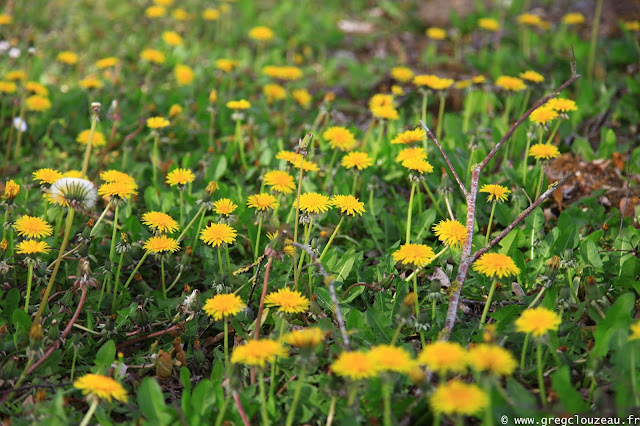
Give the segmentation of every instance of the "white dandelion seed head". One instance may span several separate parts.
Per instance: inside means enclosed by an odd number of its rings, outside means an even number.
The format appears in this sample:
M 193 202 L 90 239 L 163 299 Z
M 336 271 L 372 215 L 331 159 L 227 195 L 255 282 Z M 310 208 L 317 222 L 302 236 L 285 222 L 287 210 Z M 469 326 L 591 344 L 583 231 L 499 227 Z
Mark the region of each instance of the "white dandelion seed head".
M 19 117 L 15 117 L 13 123 L 15 128 L 23 133 L 26 132 L 27 128 L 27 124 L 25 120 L 24 120 Z
M 51 198 L 55 203 L 66 206 L 71 205 L 73 208 L 91 210 L 95 205 L 97 200 L 97 191 L 93 183 L 89 180 L 78 178 L 66 177 L 56 180 L 51 186 L 49 194 Z
M 16 47 L 11 47 L 13 48 L 10 48 L 8 53 L 9 57 L 14 59 L 19 58 L 21 53 L 20 49 Z

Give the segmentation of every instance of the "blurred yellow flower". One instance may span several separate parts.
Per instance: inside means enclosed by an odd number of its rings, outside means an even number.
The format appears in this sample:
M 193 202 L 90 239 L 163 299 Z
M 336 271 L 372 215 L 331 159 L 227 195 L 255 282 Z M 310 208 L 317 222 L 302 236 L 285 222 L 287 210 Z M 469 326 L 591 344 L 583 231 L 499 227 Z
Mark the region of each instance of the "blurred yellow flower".
M 427 37 L 433 40 L 443 40 L 445 39 L 447 35 L 446 30 L 436 27 L 432 27 L 427 29 L 425 33 Z
M 68 65 L 75 65 L 78 61 L 78 56 L 76 53 L 69 51 L 62 51 L 57 54 L 57 60 Z
M 140 58 L 149 62 L 157 64 L 163 64 L 166 60 L 165 54 L 158 50 L 152 49 L 144 49 L 140 54 Z
M 251 39 L 259 41 L 268 41 L 274 38 L 274 31 L 269 28 L 265 26 L 256 26 L 251 29 L 248 34 Z
M 179 86 L 183 86 L 192 83 L 194 77 L 194 73 L 191 67 L 181 64 L 177 64 L 174 69 L 174 75 Z
M 182 38 L 177 32 L 173 31 L 166 31 L 162 33 L 162 39 L 163 39 L 165 43 L 169 44 L 171 46 L 177 46 L 182 44 L 183 43 L 183 39 Z

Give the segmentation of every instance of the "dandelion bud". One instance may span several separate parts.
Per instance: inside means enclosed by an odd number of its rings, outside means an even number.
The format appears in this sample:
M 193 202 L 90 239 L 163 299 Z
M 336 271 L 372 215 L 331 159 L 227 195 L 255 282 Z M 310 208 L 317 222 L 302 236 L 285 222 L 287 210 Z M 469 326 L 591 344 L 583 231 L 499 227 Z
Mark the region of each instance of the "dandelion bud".
M 9 180 L 6 184 L 5 186 L 4 195 L 6 199 L 11 201 L 15 199 L 19 193 L 20 187 L 14 180 Z
M 1 242 L 0 240 L 0 251 L 4 252 L 5 251 L 7 250 L 8 246 L 8 242 L 6 238 L 3 238 Z
M 421 367 L 416 366 L 410 370 L 408 374 L 411 380 L 414 385 L 418 385 L 424 381 L 425 379 L 425 374 Z
M 215 193 L 219 187 L 218 183 L 214 181 L 210 181 L 207 186 L 206 188 L 206 192 L 210 195 L 213 195 L 214 191 Z
M 484 326 L 483 331 L 482 337 L 484 342 L 487 343 L 491 343 L 495 342 L 496 338 L 496 325 L 494 324 L 489 324 Z
M 37 343 L 41 341 L 44 336 L 43 329 L 41 324 L 35 324 L 30 328 L 29 335 L 30 341 L 33 343 Z
M 210 91 L 209 96 L 209 102 L 212 103 L 216 103 L 217 101 L 218 96 L 217 95 L 217 91 L 218 90 L 214 89 Z
M 416 293 L 412 292 L 409 292 L 405 297 L 402 303 L 406 306 L 412 308 L 415 304 L 417 297 Z
M 101 107 L 101 103 L 99 102 L 92 102 L 91 105 L 91 113 L 96 116 L 99 115 Z

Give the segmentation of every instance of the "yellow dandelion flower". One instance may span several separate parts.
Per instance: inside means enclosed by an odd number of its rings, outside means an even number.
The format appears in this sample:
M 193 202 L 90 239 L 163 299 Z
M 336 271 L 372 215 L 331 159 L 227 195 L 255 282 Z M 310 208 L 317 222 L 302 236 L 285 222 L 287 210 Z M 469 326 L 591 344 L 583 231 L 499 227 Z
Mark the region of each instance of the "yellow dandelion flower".
M 510 91 L 521 91 L 526 89 L 526 86 L 522 79 L 516 77 L 504 76 L 504 75 L 498 77 L 495 82 L 495 85 L 505 90 Z
M 174 239 L 165 235 L 160 235 L 158 236 L 154 236 L 148 239 L 143 246 L 143 250 L 144 249 L 152 253 L 174 252 L 179 250 L 179 243 Z
M 303 108 L 305 109 L 309 108 L 310 104 L 311 104 L 312 98 L 311 94 L 309 93 L 307 89 L 301 88 L 303 89 L 296 89 L 292 91 L 292 96 L 297 103 Z
M 391 77 L 397 81 L 402 83 L 406 83 L 412 79 L 414 75 L 413 71 L 407 67 L 393 67 L 391 70 Z
M 158 50 L 152 49 L 144 49 L 140 54 L 140 58 L 149 62 L 157 64 L 161 64 L 165 63 L 166 59 L 164 53 Z
M 627 21 L 623 22 L 623 25 L 626 30 L 630 32 L 635 32 L 640 31 L 640 21 L 636 20 L 632 20 L 634 21 Z
M 267 99 L 267 103 L 271 104 L 275 101 L 281 100 L 285 99 L 287 95 L 285 88 L 280 85 L 276 84 L 268 84 L 263 87 L 263 94 Z
M 200 239 L 213 247 L 221 246 L 224 244 L 231 244 L 236 241 L 237 231 L 227 224 L 223 223 L 212 223 L 201 231 Z
M 98 195 L 105 197 L 115 197 L 121 200 L 127 200 L 137 194 L 137 186 L 134 182 L 128 181 L 116 181 L 114 182 L 108 182 L 101 185 L 98 190 Z
M 382 93 L 378 93 L 371 97 L 369 101 L 369 109 L 372 110 L 377 107 L 393 107 L 393 102 L 394 100 L 392 95 Z
M 86 89 L 98 89 L 103 87 L 104 85 L 100 80 L 94 77 L 90 76 L 88 76 L 78 82 L 79 86 Z
M 28 91 L 40 96 L 44 96 L 45 97 L 49 95 L 49 92 L 46 86 L 34 81 L 30 81 L 26 83 L 25 82 L 25 87 Z
M 431 370 L 440 374 L 453 373 L 464 373 L 467 369 L 467 351 L 459 343 L 444 341 L 436 341 L 425 346 L 418 356 L 418 363 L 426 366 Z
M 426 36 L 431 39 L 434 40 L 443 40 L 445 39 L 447 35 L 446 31 L 442 28 L 434 27 L 429 27 L 425 32 Z
M 107 57 L 102 59 L 101 59 L 96 62 L 96 67 L 99 69 L 103 69 L 117 66 L 118 65 L 120 61 L 118 58 L 114 57 Z
M 292 81 L 300 79 L 302 76 L 302 71 L 300 68 L 293 66 L 265 66 L 262 70 L 263 74 L 275 79 L 286 80 Z
M 466 79 L 468 80 L 463 80 L 457 81 L 454 85 L 455 88 L 461 90 L 465 89 L 469 87 L 473 84 L 472 80 Z
M 258 41 L 268 41 L 274 38 L 275 34 L 269 27 L 263 26 L 258 26 L 251 28 L 248 34 L 251 39 Z
M 37 170 L 32 173 L 34 180 L 38 181 L 41 184 L 52 184 L 57 180 L 63 177 L 62 173 L 56 170 L 49 168 L 43 168 Z
M 488 373 L 500 376 L 508 376 L 512 375 L 516 368 L 517 362 L 511 353 L 507 350 L 495 344 L 483 344 L 474 345 L 469 351 L 467 360 L 469 364 L 474 370 Z
M 13 22 L 13 18 L 11 15 L 7 14 L 0 14 L 0 26 L 3 25 L 8 25 L 12 23 Z
M 267 172 L 264 176 L 264 183 L 272 188 L 271 189 L 279 193 L 289 194 L 293 193 L 293 192 L 296 187 L 294 179 L 290 174 L 284 171 L 275 170 Z
M 484 184 L 478 192 L 489 193 L 487 201 L 496 201 L 503 202 L 507 200 L 508 196 L 511 192 L 509 189 L 504 186 L 493 184 Z
M 413 147 L 411 148 L 406 148 L 400 151 L 396 158 L 396 162 L 400 162 L 401 163 L 408 159 L 415 158 L 426 160 L 427 158 L 427 152 L 421 147 Z
M 372 347 L 369 353 L 369 357 L 376 363 L 378 364 L 380 371 L 388 371 L 407 374 L 416 366 L 416 362 L 408 351 L 400 347 L 385 344 Z
M 43 238 L 53 234 L 53 230 L 47 221 L 38 217 L 25 215 L 16 220 L 13 226 L 19 236 L 30 238 Z
M 309 327 L 299 330 L 293 331 L 284 336 L 282 340 L 290 345 L 302 348 L 311 348 L 316 346 L 324 340 L 325 334 L 319 327 Z
M 517 22 L 520 24 L 532 26 L 540 26 L 543 22 L 540 16 L 528 13 L 520 14 L 517 18 Z
M 381 366 L 366 352 L 360 351 L 352 351 L 350 352 L 342 352 L 331 366 L 332 372 L 339 376 L 346 377 L 352 380 L 357 380 L 371 378 L 377 376 Z
M 166 8 L 161 6 L 153 5 L 145 9 L 145 15 L 149 18 L 157 18 L 162 17 L 166 15 Z
M 106 145 L 106 140 L 103 133 L 96 130 L 93 134 L 92 141 L 92 146 L 97 147 Z M 82 145 L 87 145 L 91 134 L 91 129 L 87 129 L 80 132 L 75 140 Z
M 23 81 L 27 79 L 27 76 L 25 71 L 19 70 L 13 70 L 15 71 L 10 71 L 6 73 L 4 78 L 7 80 L 15 82 L 18 81 Z
M 187 11 L 181 8 L 177 8 L 172 11 L 172 17 L 177 20 L 180 21 L 184 21 L 189 20 L 193 17 Z
M 354 148 L 357 143 L 353 134 L 351 131 L 343 127 L 335 126 L 328 128 L 322 135 L 324 140 L 328 141 L 331 148 L 334 149 L 339 149 L 342 151 L 348 151 Z
M 183 39 L 177 32 L 173 31 L 166 31 L 162 33 L 162 38 L 164 42 L 171 46 L 177 46 L 182 44 L 183 43 Z
M 212 104 L 216 103 L 218 98 L 216 89 L 212 89 L 209 94 L 209 102 Z
M 207 299 L 203 308 L 204 311 L 215 320 L 219 320 L 227 317 L 236 315 L 246 308 L 246 305 L 239 296 L 233 294 L 219 294 Z
M 33 95 L 25 98 L 25 105 L 27 110 L 31 111 L 42 112 L 51 109 L 51 104 L 50 100 L 46 97 L 37 95 Z
M 63 177 L 73 178 L 86 179 L 86 175 L 83 176 L 82 172 L 81 171 L 72 169 L 67 171 L 63 174 Z
M 456 379 L 444 384 L 440 384 L 430 396 L 429 401 L 431 407 L 435 413 L 449 415 L 473 415 L 482 412 L 487 406 L 489 402 L 489 397 L 481 388 L 474 384 L 466 384 Z
M 215 21 L 219 19 L 220 14 L 219 10 L 212 8 L 206 8 L 202 13 L 202 17 L 204 20 L 211 21 Z
M 535 83 L 540 83 L 544 82 L 544 76 L 537 72 L 532 70 L 527 70 L 527 71 L 520 73 L 519 76 L 521 79 L 529 81 Z
M 392 106 L 388 105 L 383 106 L 378 106 L 371 109 L 371 112 L 373 116 L 380 119 L 384 119 L 393 121 L 399 119 L 399 111 Z
M 178 230 L 178 224 L 172 217 L 165 213 L 154 211 L 143 214 L 142 219 L 142 223 L 147 226 L 152 230 L 162 233 L 168 232 L 172 233 Z
M 423 244 L 404 244 L 392 254 L 394 261 L 399 262 L 404 265 L 410 265 L 418 267 L 423 267 L 430 263 L 435 256 L 433 249 Z
M 310 305 L 309 299 L 297 291 L 293 291 L 287 288 L 283 288 L 266 296 L 265 301 L 265 306 L 272 307 L 277 307 L 279 312 L 292 313 L 300 313 L 306 311 Z
M 471 81 L 472 79 L 473 84 L 482 84 L 486 82 L 486 77 L 482 75 L 478 75 L 473 77 L 472 77 Z
M 403 96 L 405 94 L 404 90 L 401 86 L 397 85 L 392 85 L 391 87 L 391 91 L 393 95 L 399 96 Z
M 234 212 L 238 206 L 229 199 L 227 198 L 223 198 L 218 200 L 213 203 L 214 211 L 218 214 L 228 216 Z
M 146 124 L 148 128 L 153 129 L 158 129 L 170 126 L 170 121 L 163 117 L 157 116 L 154 117 L 151 117 L 146 120 Z
M 5 185 L 4 195 L 7 199 L 11 200 L 16 198 L 18 194 L 20 189 L 20 185 L 15 182 L 15 181 L 11 179 L 11 180 L 7 181 Z
M 172 104 L 169 110 L 169 116 L 170 118 L 174 118 L 175 117 L 183 112 L 183 108 L 180 105 L 176 104 Z
M 120 383 L 109 377 L 97 374 L 87 374 L 74 381 L 73 386 L 77 389 L 81 390 L 84 395 L 92 395 L 108 402 L 112 402 L 113 398 L 123 402 L 127 402 L 127 393 Z
M 319 169 L 318 165 L 301 157 L 299 157 L 296 161 L 292 161 L 291 164 L 296 168 L 302 168 L 304 171 L 309 172 L 313 171 L 314 172 L 318 171 Z
M 228 73 L 232 72 L 238 65 L 240 63 L 236 60 L 231 59 L 227 58 L 220 58 L 215 61 L 215 67 L 227 73 Z
M 631 325 L 630 329 L 632 334 L 628 337 L 630 341 L 635 340 L 640 340 L 640 321 L 638 321 Z
M 11 94 L 11 93 L 15 93 L 17 89 L 17 85 L 13 82 L 9 81 L 0 81 L 0 93 Z
M 551 331 L 557 330 L 562 322 L 561 317 L 556 313 L 548 309 L 541 307 L 525 309 L 520 317 L 515 322 L 516 329 L 518 332 L 531 333 L 535 337 L 540 337 Z
M 177 84 L 181 86 L 188 85 L 194 80 L 194 72 L 191 67 L 181 64 L 177 64 L 174 69 L 174 74 Z
M 456 247 L 462 246 L 467 236 L 467 229 L 462 223 L 450 219 L 446 219 L 433 226 L 433 230 L 438 239 L 449 246 Z
M 168 173 L 166 177 L 166 183 L 172 186 L 180 185 L 183 186 L 194 181 L 195 176 L 191 170 L 183 168 L 178 168 Z
M 583 14 L 578 12 L 573 12 L 575 13 L 568 13 L 563 16 L 562 21 L 565 24 L 570 25 L 574 25 L 581 24 L 585 22 L 585 18 Z
M 278 159 L 286 161 L 290 163 L 293 163 L 296 159 L 300 157 L 300 155 L 292 151 L 284 150 L 280 150 L 276 156 L 276 159 Z
M 402 133 L 401 133 L 392 140 L 391 139 L 391 144 L 409 144 L 423 141 L 426 136 L 426 132 L 422 129 L 419 128 L 414 130 L 408 130 Z
M 154 3 L 157 5 L 168 7 L 173 5 L 174 1 L 175 0 L 153 0 L 153 4 Z
M 357 151 L 353 151 L 344 156 L 341 161 L 342 166 L 348 169 L 355 168 L 359 170 L 363 170 L 369 167 L 373 164 L 373 159 L 370 158 L 366 152 Z
M 454 80 L 447 78 L 441 78 L 435 75 L 416 75 L 413 80 L 413 84 L 419 87 L 423 86 L 435 90 L 444 90 L 448 88 L 454 84 Z
M 19 242 L 16 246 L 16 253 L 20 254 L 31 255 L 45 253 L 49 252 L 51 248 L 46 242 L 29 239 Z
M 516 275 L 520 273 L 520 269 L 515 264 L 512 258 L 506 255 L 498 253 L 484 253 L 479 259 L 474 262 L 473 267 L 474 270 L 488 277 L 497 277 L 502 278 L 513 275 Z
M 234 101 L 230 101 L 226 103 L 227 108 L 234 110 L 245 110 L 251 107 L 251 103 L 244 99 L 240 100 Z
M 487 31 L 493 32 L 498 31 L 500 27 L 498 22 L 496 19 L 492 18 L 480 18 L 477 22 L 478 27 Z
M 427 161 L 423 159 L 419 158 L 409 158 L 402 161 L 401 165 L 407 169 L 417 172 L 421 174 L 426 173 L 432 173 L 434 169 L 432 165 Z
M 101 180 L 108 182 L 126 182 L 135 183 L 134 178 L 126 173 L 115 170 L 108 170 L 101 173 L 100 176 Z M 136 187 L 137 189 L 137 184 Z
M 260 193 L 248 197 L 247 204 L 248 207 L 254 208 L 260 211 L 272 210 L 280 206 L 276 199 L 272 194 L 266 193 Z
M 550 159 L 558 157 L 560 153 L 557 147 L 551 144 L 536 144 L 531 146 L 529 150 L 528 155 L 535 158 L 537 160 L 546 159 Z
M 300 209 L 306 213 L 312 214 L 310 213 L 318 214 L 326 212 L 329 208 L 331 204 L 330 203 L 329 197 L 318 193 L 305 193 L 300 195 L 300 197 L 298 201 Z
M 249 340 L 243 345 L 236 347 L 231 356 L 231 363 L 237 364 L 241 364 L 249 366 L 255 366 L 264 367 L 268 363 L 273 363 L 277 357 L 287 357 L 288 355 L 286 348 L 280 342 L 268 339 L 259 339 L 257 340 Z
M 544 106 L 556 111 L 562 112 L 577 111 L 578 109 L 577 105 L 576 105 L 575 101 L 569 99 L 561 98 L 553 98 L 547 102 Z
M 530 121 L 540 125 L 545 125 L 549 122 L 555 120 L 559 115 L 556 111 L 550 108 L 546 105 L 543 105 L 532 112 L 529 117 Z
M 331 204 L 335 207 L 339 209 L 342 214 L 346 214 L 348 215 L 355 216 L 356 213 L 360 215 L 365 211 L 364 207 L 364 203 L 359 201 L 358 199 L 352 195 L 334 195 L 331 200 Z

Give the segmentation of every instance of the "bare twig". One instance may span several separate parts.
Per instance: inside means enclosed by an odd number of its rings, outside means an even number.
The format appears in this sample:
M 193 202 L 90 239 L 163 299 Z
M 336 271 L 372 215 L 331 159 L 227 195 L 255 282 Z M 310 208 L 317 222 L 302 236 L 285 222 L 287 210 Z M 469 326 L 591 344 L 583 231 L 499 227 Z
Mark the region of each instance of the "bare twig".
M 184 324 L 181 322 L 170 327 L 166 329 L 155 332 L 142 336 L 137 337 L 133 339 L 123 342 L 117 345 L 117 349 L 120 350 L 125 347 L 132 345 L 141 341 L 156 337 L 158 337 L 168 333 L 170 333 L 178 328 L 182 327 Z
M 461 292 L 469 269 L 475 260 L 505 237 L 509 232 L 523 220 L 540 204 L 551 195 L 554 190 L 568 179 L 570 175 L 553 185 L 543 194 L 497 237 L 492 240 L 490 244 L 472 255 L 472 243 L 474 227 L 476 216 L 476 203 L 480 173 L 506 141 L 512 136 L 515 131 L 534 110 L 546 102 L 581 76 L 576 71 L 575 55 L 570 63 L 572 76 L 550 94 L 540 100 L 521 117 L 517 120 L 491 151 L 487 155 L 484 160 L 473 168 L 470 187 L 466 195 L 467 214 L 466 221 L 467 236 L 462 249 L 461 260 L 455 280 L 452 284 L 453 290 L 449 297 L 449 303 L 444 327 L 439 336 L 441 340 L 448 340 L 455 324 Z
M 563 185 L 574 173 L 570 172 L 558 181 L 548 187 L 548 189 L 532 204 L 525 210 L 506 228 L 496 237 L 492 240 L 484 247 L 475 252 L 472 256 L 472 263 L 498 243 L 505 237 L 537 207 L 545 200 L 551 196 L 551 195 L 558 187 Z
M 435 136 L 421 119 L 420 123 L 427 133 L 437 146 L 454 176 L 461 190 L 465 197 L 468 195 L 467 191 L 464 185 L 453 167 L 453 166 L 448 157 L 444 151 L 441 145 Z
M 293 245 L 305 251 L 309 255 L 313 262 L 312 266 L 316 266 L 323 277 L 325 283 L 329 289 L 332 301 L 334 305 L 336 318 L 339 326 L 344 344 L 347 350 L 350 350 L 350 344 L 348 335 L 346 330 L 346 326 L 339 305 L 334 284 L 335 280 L 331 277 L 329 275 L 313 251 L 310 246 L 294 242 Z

